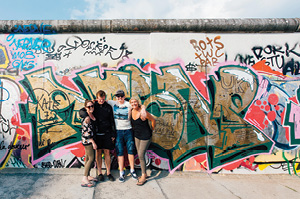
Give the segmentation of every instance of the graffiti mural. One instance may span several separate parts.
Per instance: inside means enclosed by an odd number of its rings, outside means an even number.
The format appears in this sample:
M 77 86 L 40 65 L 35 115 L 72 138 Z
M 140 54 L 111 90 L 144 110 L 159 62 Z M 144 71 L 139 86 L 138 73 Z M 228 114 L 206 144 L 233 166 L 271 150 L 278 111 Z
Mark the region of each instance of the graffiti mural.
M 57 34 L 46 24 L 31 24 L 27 26 L 18 25 L 13 28 L 14 34 L 0 35 L 0 112 L 1 116 L 0 137 L 0 168 L 10 167 L 19 168 L 68 168 L 84 166 L 84 148 L 81 143 L 81 119 L 78 113 L 82 107 L 85 99 L 96 99 L 95 93 L 101 89 L 106 91 L 108 100 L 113 100 L 115 91 L 120 89 L 124 90 L 128 101 L 132 97 L 137 98 L 156 119 L 156 130 L 153 134 L 152 142 L 147 153 L 147 165 L 152 168 L 159 169 L 192 171 L 191 170 L 203 171 L 211 173 L 243 171 L 257 172 L 270 170 L 274 172 L 280 171 L 292 174 L 298 174 L 300 170 L 300 157 L 299 153 L 300 137 L 299 133 L 300 83 L 298 76 L 299 48 L 297 37 L 292 41 L 279 43 L 269 35 L 262 35 L 266 42 L 245 42 L 243 47 L 238 45 L 245 35 L 184 34 L 176 34 L 167 39 L 152 41 L 166 34 L 134 36 L 130 35 L 92 34 L 65 35 Z M 117 158 L 112 150 L 112 168 L 117 170 Z M 139 159 L 135 158 L 136 167 L 139 168 Z M 153 42 L 149 50 L 149 41 Z M 236 39 L 235 45 L 230 44 Z M 158 42 L 160 47 L 156 48 Z
M 78 110 L 82 107 L 83 99 L 95 99 L 95 91 L 103 88 L 112 99 L 114 91 L 121 88 L 126 91 L 127 97 L 138 97 L 151 113 L 157 118 L 157 133 L 153 135 L 152 151 L 163 158 L 168 158 L 171 171 L 196 154 L 207 153 L 208 164 L 211 169 L 244 157 L 260 153 L 269 153 L 274 143 L 258 129 L 244 120 L 246 110 L 252 102 L 258 90 L 257 76 L 249 68 L 236 65 L 230 65 L 221 67 L 215 72 L 218 76 L 211 75 L 208 83 L 211 96 L 210 103 L 200 95 L 180 64 L 174 64 L 163 66 L 156 66 L 150 72 L 144 71 L 136 64 L 122 64 L 117 70 L 106 69 L 102 71 L 98 65 L 76 73 L 72 79 L 81 92 L 81 94 L 64 86 L 56 81 L 51 67 L 47 67 L 25 74 L 23 79 L 19 81 L 28 94 L 27 104 L 20 104 L 20 114 L 23 123 L 31 123 L 33 127 L 32 132 L 32 154 L 33 162 L 59 148 L 78 142 L 80 138 L 80 119 L 77 115 Z M 43 88 L 35 87 L 43 84 Z M 149 83 L 151 77 L 151 87 Z

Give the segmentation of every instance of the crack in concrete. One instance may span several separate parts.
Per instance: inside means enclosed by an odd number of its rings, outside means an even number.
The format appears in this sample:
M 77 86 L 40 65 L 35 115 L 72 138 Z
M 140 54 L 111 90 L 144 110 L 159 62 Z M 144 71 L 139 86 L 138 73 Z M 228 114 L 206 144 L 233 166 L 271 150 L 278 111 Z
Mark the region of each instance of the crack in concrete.
M 158 185 L 158 186 L 160 189 L 162 193 L 165 198 L 165 199 L 169 199 L 168 198 L 166 194 L 161 187 L 160 182 L 159 184 L 158 180 L 155 179 L 155 181 Z
M 221 183 L 217 181 L 213 178 L 212 179 L 211 175 L 209 175 L 210 178 L 217 183 L 223 187 L 227 190 L 233 195 L 240 199 L 242 199 L 242 198 L 234 193 L 224 185 Z

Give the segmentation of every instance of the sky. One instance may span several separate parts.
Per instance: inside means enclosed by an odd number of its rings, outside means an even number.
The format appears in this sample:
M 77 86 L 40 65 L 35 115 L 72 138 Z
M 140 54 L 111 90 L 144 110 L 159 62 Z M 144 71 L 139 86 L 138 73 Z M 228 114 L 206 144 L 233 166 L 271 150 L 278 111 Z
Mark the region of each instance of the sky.
M 300 18 L 300 0 L 0 0 L 0 20 L 74 20 L 97 19 L 190 19 L 213 18 L 217 19 L 221 18 L 225 19 L 232 18 Z

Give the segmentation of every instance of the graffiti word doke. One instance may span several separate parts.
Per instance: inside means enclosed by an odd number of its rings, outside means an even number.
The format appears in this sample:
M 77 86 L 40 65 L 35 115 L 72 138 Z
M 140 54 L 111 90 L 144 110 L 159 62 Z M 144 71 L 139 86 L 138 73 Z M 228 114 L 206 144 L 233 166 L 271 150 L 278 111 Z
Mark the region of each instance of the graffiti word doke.
M 200 65 L 203 66 L 215 66 L 216 63 L 218 63 L 218 58 L 219 58 L 225 54 L 220 51 L 224 48 L 224 44 L 218 40 L 222 39 L 221 38 L 220 36 L 217 36 L 213 39 L 208 38 L 210 37 L 206 37 L 206 41 L 202 40 L 201 39 L 198 43 L 195 39 L 191 39 L 189 43 L 193 46 L 196 51 L 195 55 L 196 55 L 195 59 L 199 59 L 200 61 Z
M 0 146 L 0 150 L 10 149 L 14 149 L 27 150 L 27 148 L 31 145 L 29 144 L 18 144 L 14 145 L 12 142 L 7 146 L 6 147 L 4 141 L 1 141 Z

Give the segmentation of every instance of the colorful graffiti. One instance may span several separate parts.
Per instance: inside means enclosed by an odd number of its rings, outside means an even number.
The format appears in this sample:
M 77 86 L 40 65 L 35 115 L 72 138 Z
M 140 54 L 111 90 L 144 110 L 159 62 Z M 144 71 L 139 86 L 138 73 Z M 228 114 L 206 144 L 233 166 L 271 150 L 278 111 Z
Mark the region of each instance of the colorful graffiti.
M 235 60 L 240 62 L 228 62 L 227 42 L 220 36 L 206 35 L 200 38 L 193 37 L 186 40 L 189 45 L 189 54 L 195 54 L 194 60 L 181 58 L 153 63 L 146 59 L 135 59 L 135 48 L 132 42 L 121 39 L 117 42 L 108 43 L 112 37 L 100 35 L 89 38 L 84 35 L 68 35 L 59 40 L 60 34 L 41 37 L 34 35 L 11 34 L 5 36 L 0 46 L 0 112 L 1 116 L 0 137 L 0 168 L 10 167 L 21 168 L 59 168 L 82 167 L 84 162 L 84 148 L 80 142 L 81 132 L 81 119 L 78 114 L 85 99 L 95 99 L 95 93 L 101 88 L 108 94 L 107 99 L 113 99 L 114 92 L 119 89 L 123 89 L 128 99 L 132 97 L 138 98 L 147 109 L 157 119 L 157 126 L 147 156 L 147 164 L 153 168 L 174 170 L 202 170 L 208 172 L 220 172 L 246 169 L 253 172 L 269 169 L 280 170 L 293 174 L 300 173 L 300 157 L 299 153 L 300 137 L 299 133 L 300 83 L 297 77 L 298 57 L 297 46 L 292 48 L 287 43 L 285 47 L 257 45 L 249 48 L 256 60 L 252 62 L 237 53 Z M 15 27 L 18 33 L 37 33 L 47 31 L 47 26 L 37 29 L 33 26 L 25 27 Z M 112 168 L 117 169 L 117 160 L 112 152 Z M 285 60 L 285 66 L 279 64 L 278 58 L 288 57 L 289 61 Z M 118 63 L 108 61 L 101 63 L 99 59 L 109 59 Z M 135 159 L 136 165 L 139 168 L 139 160 Z M 294 68 L 286 66 L 292 62 Z
M 53 150 L 78 142 L 80 138 L 80 120 L 77 116 L 77 112 L 81 107 L 84 99 L 95 99 L 95 90 L 104 89 L 112 97 L 115 90 L 122 89 L 126 91 L 128 97 L 138 97 L 147 108 L 157 119 L 157 133 L 153 135 L 153 141 L 151 149 L 154 153 L 163 158 L 168 159 L 171 170 L 179 166 L 185 161 L 198 154 L 207 153 L 208 163 L 208 168 L 213 169 L 241 158 L 261 153 L 269 153 L 274 143 L 258 129 L 244 120 L 246 110 L 252 102 L 258 90 L 258 81 L 257 76 L 250 68 L 237 65 L 222 66 L 216 72 L 217 76 L 211 75 L 209 80 L 210 103 L 201 96 L 180 64 L 174 64 L 160 66 L 156 65 L 150 72 L 142 70 L 137 63 L 124 63 L 116 70 L 106 69 L 102 71 L 99 66 L 90 67 L 77 73 L 72 80 L 80 92 L 66 87 L 56 81 L 51 67 L 47 67 L 25 74 L 23 79 L 19 81 L 28 95 L 27 103 L 19 105 L 20 115 L 23 123 L 31 123 L 33 127 L 31 136 L 32 144 L 32 164 L 45 156 L 51 154 Z M 42 88 L 36 87 L 43 84 Z M 151 78 L 151 86 L 149 83 Z

